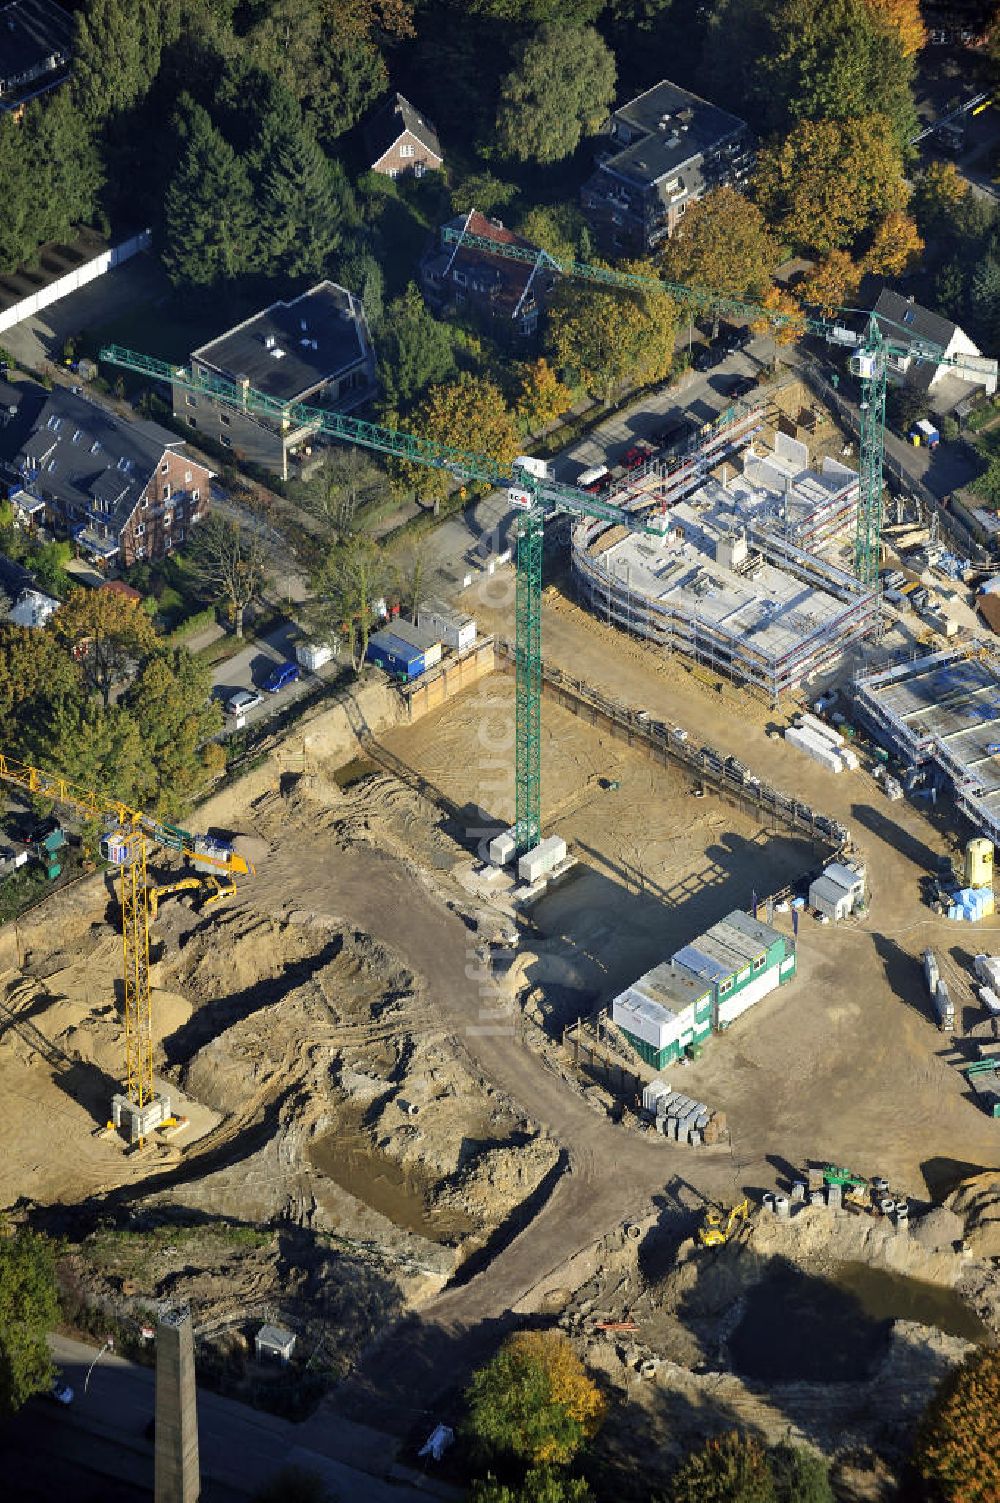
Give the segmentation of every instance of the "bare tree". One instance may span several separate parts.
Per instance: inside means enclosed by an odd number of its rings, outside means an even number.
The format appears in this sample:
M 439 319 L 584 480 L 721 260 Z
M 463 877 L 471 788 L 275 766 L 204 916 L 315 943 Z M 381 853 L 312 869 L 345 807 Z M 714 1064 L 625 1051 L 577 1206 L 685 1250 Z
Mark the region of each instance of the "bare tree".
M 199 527 L 191 556 L 205 581 L 227 607 L 238 639 L 243 637 L 244 614 L 248 606 L 260 593 L 268 577 L 264 545 L 260 533 L 250 525 L 213 512 Z
M 354 531 L 361 511 L 387 489 L 387 478 L 365 453 L 353 447 L 331 449 L 320 471 L 302 486 L 302 505 L 319 519 L 328 535 L 342 537 Z
M 397 583 L 403 608 L 407 611 L 411 618 L 415 618 L 418 606 L 423 598 L 427 567 L 427 555 L 425 546 L 418 542 L 410 547 L 400 560 L 397 569 Z

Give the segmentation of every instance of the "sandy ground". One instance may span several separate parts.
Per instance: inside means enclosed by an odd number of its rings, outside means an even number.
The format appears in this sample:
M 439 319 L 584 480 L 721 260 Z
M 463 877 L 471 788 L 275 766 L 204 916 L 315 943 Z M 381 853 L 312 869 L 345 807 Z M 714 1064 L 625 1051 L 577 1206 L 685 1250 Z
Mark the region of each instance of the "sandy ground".
M 681 1074 L 682 1088 L 727 1111 L 733 1152 L 699 1154 L 610 1121 L 553 1043 L 561 1022 L 607 1002 L 622 985 L 724 913 L 800 876 L 815 858 L 807 844 L 757 828 L 750 815 L 711 796 L 695 800 L 681 774 L 659 768 L 562 708 L 544 706 L 544 826 L 568 840 L 578 869 L 533 911 L 522 933 L 514 996 L 494 994 L 480 963 L 484 933 L 509 923 L 509 912 L 468 893 L 478 837 L 510 818 L 512 680 L 497 674 L 415 726 L 389 729 L 352 768 L 357 781 L 343 788 L 344 751 L 310 752 L 305 774 L 282 762 L 214 805 L 213 820 L 258 842 L 257 876 L 229 906 L 198 916 L 181 901 L 164 904 L 156 929 L 160 1074 L 220 1120 L 142 1157 L 91 1133 L 103 1123 L 122 1051 L 112 983 L 119 961 L 113 907 L 100 880 L 60 893 L 21 935 L 21 967 L 4 978 L 7 1025 L 0 1034 L 0 1093 L 23 1106 L 7 1124 L 0 1201 L 52 1207 L 47 1223 L 86 1234 L 98 1216 L 269 1222 L 296 1229 L 295 1259 L 273 1260 L 271 1284 L 256 1285 L 265 1253 L 246 1252 L 246 1277 L 279 1316 L 285 1291 L 305 1290 L 335 1244 L 344 1276 L 375 1250 L 380 1277 L 371 1320 L 330 1361 L 339 1372 L 395 1311 L 416 1310 L 395 1336 L 370 1351 L 335 1401 L 341 1412 L 405 1433 L 417 1391 L 434 1414 L 438 1395 L 490 1349 L 538 1284 L 626 1219 L 661 1201 L 666 1184 L 721 1201 L 774 1185 L 776 1173 L 814 1158 L 886 1175 L 912 1198 L 946 1193 L 969 1172 L 1000 1168 L 997 1127 L 969 1100 L 925 1005 L 916 957 L 928 941 L 961 953 L 961 943 L 921 906 L 918 880 L 947 838 L 908 805 L 890 805 L 863 774 L 835 779 L 765 733 L 771 713 L 618 636 L 548 592 L 545 651 L 607 692 L 679 723 L 850 826 L 870 866 L 871 917 L 849 927 L 802 925 L 797 982 L 761 1002 Z M 218 1322 L 228 1303 L 224 1258 L 189 1284 Z M 138 1298 L 184 1291 L 175 1271 L 155 1264 Z M 529 998 L 546 1028 L 525 1035 L 519 1011 Z M 460 1258 L 472 1252 L 464 1280 L 445 1284 Z

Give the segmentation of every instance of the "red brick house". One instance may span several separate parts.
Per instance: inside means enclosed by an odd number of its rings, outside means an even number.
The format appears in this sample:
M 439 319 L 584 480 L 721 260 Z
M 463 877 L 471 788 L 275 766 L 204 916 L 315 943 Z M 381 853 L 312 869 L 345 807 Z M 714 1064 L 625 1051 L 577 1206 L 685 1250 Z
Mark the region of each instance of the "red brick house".
M 423 116 L 400 94 L 395 94 L 371 119 L 364 130 L 371 170 L 383 173 L 393 178 L 409 175 L 421 178 L 427 171 L 438 170 L 444 165 L 440 142 L 433 124 Z
M 539 316 L 554 279 L 552 271 L 532 261 L 516 261 L 468 243 L 464 236 L 471 235 L 503 245 L 514 245 L 536 255 L 541 253 L 526 240 L 505 227 L 500 220 L 490 219 L 476 209 L 454 218 L 443 228 L 460 233 L 457 241 L 444 240 L 425 255 L 420 266 L 421 285 L 428 304 L 438 312 L 467 311 L 489 326 L 493 335 L 526 338 L 536 333 Z
M 5 421 L 0 426 L 0 455 L 12 499 L 25 492 L 44 504 L 46 524 L 58 535 L 71 538 L 82 552 L 100 566 L 123 570 L 138 561 L 158 559 L 188 540 L 192 527 L 208 513 L 211 470 L 185 453 L 183 439 L 148 421 L 126 422 L 93 401 L 58 386 L 49 392 L 31 382 L 3 383 L 0 405 Z

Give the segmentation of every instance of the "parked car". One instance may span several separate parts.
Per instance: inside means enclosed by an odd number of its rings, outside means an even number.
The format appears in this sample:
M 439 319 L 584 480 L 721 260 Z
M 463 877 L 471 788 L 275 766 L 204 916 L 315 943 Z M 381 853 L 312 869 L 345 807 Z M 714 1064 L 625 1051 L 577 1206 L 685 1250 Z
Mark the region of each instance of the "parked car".
M 270 693 L 277 693 L 300 678 L 300 668 L 297 662 L 285 662 L 275 666 L 265 681 L 264 690 Z
M 631 470 L 639 467 L 650 458 L 653 452 L 652 446 L 644 441 L 640 441 L 628 449 L 623 457 L 622 464 L 626 470 Z
M 702 346 L 693 353 L 692 360 L 692 366 L 695 370 L 702 371 L 714 368 L 723 358 L 723 352 L 712 344 Z
M 726 353 L 732 353 L 746 349 L 754 337 L 752 331 L 748 328 L 739 328 L 731 326 L 722 330 L 718 343 L 721 349 Z
M 65 1380 L 61 1373 L 56 1375 L 50 1391 L 50 1396 L 56 1402 L 63 1405 L 70 1405 L 74 1399 L 74 1390 Z
M 669 423 L 653 432 L 650 439 L 656 448 L 669 452 L 676 452 L 689 443 L 694 434 L 694 426 L 688 419 L 681 419 Z
M 751 376 L 741 376 L 736 379 L 729 393 L 733 398 L 741 398 L 745 396 L 755 389 L 757 385 L 757 381 L 755 377 Z
M 263 696 L 259 691 L 252 689 L 250 690 L 240 690 L 231 695 L 226 705 L 226 712 L 232 716 L 244 715 L 250 710 L 263 703 Z

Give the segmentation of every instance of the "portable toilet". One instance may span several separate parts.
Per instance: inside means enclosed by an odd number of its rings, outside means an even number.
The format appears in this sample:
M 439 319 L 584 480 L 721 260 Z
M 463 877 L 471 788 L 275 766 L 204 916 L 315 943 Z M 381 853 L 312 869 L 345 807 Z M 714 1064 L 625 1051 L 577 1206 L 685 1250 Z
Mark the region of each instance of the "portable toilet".
M 916 422 L 911 429 L 909 435 L 911 442 L 916 446 L 925 446 L 934 450 L 940 441 L 940 433 L 928 419 L 924 418 Z
M 964 886 L 968 888 L 991 888 L 993 880 L 993 843 L 985 837 L 976 837 L 969 840 L 965 849 Z

